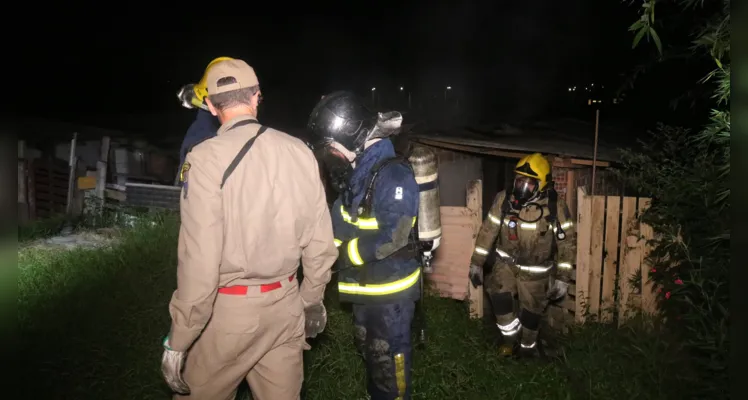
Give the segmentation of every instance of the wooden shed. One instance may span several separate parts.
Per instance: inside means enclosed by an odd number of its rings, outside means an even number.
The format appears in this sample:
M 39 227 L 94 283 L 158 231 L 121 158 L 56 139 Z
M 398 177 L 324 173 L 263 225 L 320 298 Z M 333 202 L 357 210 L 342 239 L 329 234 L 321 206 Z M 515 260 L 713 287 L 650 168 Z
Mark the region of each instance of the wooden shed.
M 584 188 L 586 194 L 592 192 L 593 162 L 595 179 L 595 194 L 620 195 L 623 189 L 609 173 L 609 167 L 620 160 L 615 146 L 599 139 L 596 153 L 594 125 L 568 121 L 555 124 L 535 124 L 518 127 L 505 126 L 498 129 L 480 131 L 468 129 L 443 131 L 429 130 L 410 133 L 411 144 L 426 146 L 437 154 L 439 162 L 439 179 L 442 210 L 443 239 L 434 261 L 434 272 L 427 277 L 427 282 L 444 297 L 460 300 L 468 299 L 472 302 L 471 311 L 476 317 L 490 312 L 490 305 L 483 301 L 482 288 L 475 292 L 468 281 L 468 271 L 475 238 L 496 194 L 513 183 L 513 168 L 521 157 L 536 152 L 546 155 L 552 163 L 554 183 L 560 197 L 566 200 L 573 216 L 577 216 L 578 188 Z M 575 307 L 575 299 L 571 295 L 553 311 L 573 318 Z M 485 267 L 489 271 L 494 262 L 490 255 Z

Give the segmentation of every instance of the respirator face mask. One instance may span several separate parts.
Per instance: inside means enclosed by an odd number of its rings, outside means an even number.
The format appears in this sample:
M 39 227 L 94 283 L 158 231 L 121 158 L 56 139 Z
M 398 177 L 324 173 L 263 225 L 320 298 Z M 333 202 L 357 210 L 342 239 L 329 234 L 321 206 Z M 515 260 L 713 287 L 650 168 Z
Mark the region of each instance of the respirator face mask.
M 340 194 L 347 188 L 349 178 L 353 170 L 353 166 L 344 154 L 330 145 L 326 145 L 315 150 L 315 155 L 322 165 L 329 180 L 330 185 Z

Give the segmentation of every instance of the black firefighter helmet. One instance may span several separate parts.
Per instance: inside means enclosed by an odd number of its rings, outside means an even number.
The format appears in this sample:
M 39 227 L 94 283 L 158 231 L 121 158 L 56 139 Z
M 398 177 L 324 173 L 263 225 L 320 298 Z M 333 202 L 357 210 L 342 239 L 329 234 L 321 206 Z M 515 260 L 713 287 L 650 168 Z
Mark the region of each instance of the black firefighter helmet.
M 373 132 L 377 122 L 377 114 L 365 106 L 361 99 L 351 92 L 347 91 L 337 91 L 323 97 L 317 104 L 310 115 L 307 127 L 315 146 L 325 146 L 335 141 L 350 151 L 359 154 L 363 149 L 364 145 Z

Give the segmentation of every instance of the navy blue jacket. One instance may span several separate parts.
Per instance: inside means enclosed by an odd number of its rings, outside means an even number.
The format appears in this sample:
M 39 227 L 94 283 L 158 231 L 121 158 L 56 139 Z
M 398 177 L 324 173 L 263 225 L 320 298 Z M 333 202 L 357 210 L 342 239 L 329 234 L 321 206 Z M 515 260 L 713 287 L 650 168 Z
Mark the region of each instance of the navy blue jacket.
M 416 300 L 420 293 L 418 282 L 420 271 L 420 264 L 416 257 L 400 257 L 393 255 L 380 258 L 377 254 L 392 253 L 394 242 L 400 242 L 399 249 L 413 245 L 412 235 L 407 244 L 394 239 L 398 226 L 405 218 L 410 222 L 411 231 L 415 225 L 419 204 L 419 189 L 412 169 L 407 165 L 400 163 L 390 164 L 380 171 L 374 189 L 369 218 L 360 218 L 357 211 L 361 205 L 370 179 L 372 167 L 380 161 L 395 156 L 394 148 L 390 139 L 384 139 L 369 147 L 358 157 L 349 181 L 349 188 L 335 202 L 331 210 L 333 229 L 337 244 L 346 247 L 341 247 L 340 257 L 348 259 L 340 260 L 349 267 L 339 274 L 339 282 L 340 300 L 364 304 L 370 303 L 366 298 L 372 298 L 374 289 L 357 292 L 356 286 L 361 283 L 372 286 L 398 283 L 399 292 L 408 292 L 406 297 Z M 380 303 L 402 297 L 393 292 L 382 289 L 382 295 L 375 295 L 380 299 L 372 302 Z M 402 284 L 405 279 L 411 284 Z
M 181 146 L 180 153 L 180 169 L 185 160 L 186 155 L 194 146 L 203 141 L 210 138 L 215 137 L 220 126 L 218 119 L 215 117 L 208 111 L 202 109 L 198 109 L 195 121 L 191 124 L 186 133 Z

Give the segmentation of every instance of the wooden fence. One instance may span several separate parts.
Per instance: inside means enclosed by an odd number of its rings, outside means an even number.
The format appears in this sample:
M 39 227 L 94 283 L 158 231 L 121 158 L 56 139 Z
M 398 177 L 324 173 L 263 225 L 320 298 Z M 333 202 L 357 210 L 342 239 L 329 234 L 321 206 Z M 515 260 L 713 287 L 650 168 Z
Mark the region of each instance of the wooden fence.
M 649 249 L 647 243 L 653 236 L 652 227 L 639 222 L 639 215 L 649 207 L 651 198 L 590 195 L 581 186 L 577 190 L 577 255 L 575 297 L 576 306 L 575 311 L 576 321 L 583 322 L 590 316 L 594 316 L 603 321 L 612 321 L 615 317 L 620 324 L 630 315 L 629 310 L 640 309 L 645 312 L 653 313 L 656 309 L 655 298 L 648 277 L 651 266 L 647 265 L 646 259 Z
M 50 217 L 57 214 L 64 213 L 67 203 L 69 166 L 63 161 L 49 158 L 47 159 L 36 159 L 32 161 L 28 167 L 28 180 L 25 186 L 28 209 L 29 219 L 43 218 Z

